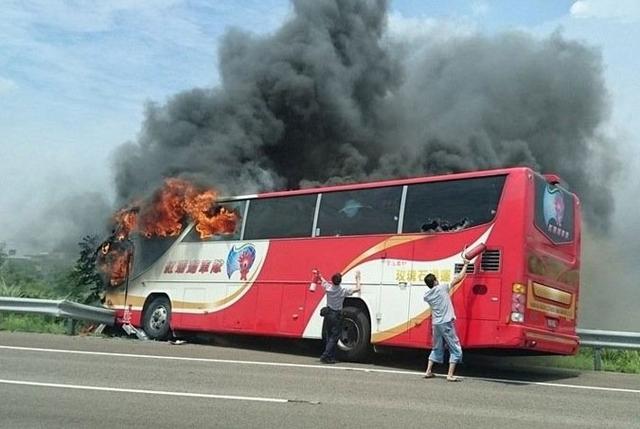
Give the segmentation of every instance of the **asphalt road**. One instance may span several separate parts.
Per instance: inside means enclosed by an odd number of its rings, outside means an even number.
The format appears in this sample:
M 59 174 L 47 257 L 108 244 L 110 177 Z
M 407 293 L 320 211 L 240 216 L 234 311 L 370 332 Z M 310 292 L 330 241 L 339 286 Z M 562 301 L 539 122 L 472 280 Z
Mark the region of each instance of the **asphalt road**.
M 77 337 L 0 332 L 0 428 L 21 428 L 220 427 L 227 428 L 361 428 L 466 427 L 481 428 L 558 427 L 567 428 L 640 427 L 640 376 L 606 373 L 515 369 L 494 358 L 492 366 L 476 361 L 462 369 L 463 383 L 449 383 L 443 377 L 427 380 L 421 378 L 424 355 L 409 352 L 374 357 L 370 364 L 321 365 L 316 359 L 317 342 L 300 345 L 287 341 L 233 339 L 225 344 L 172 344 L 121 338 Z

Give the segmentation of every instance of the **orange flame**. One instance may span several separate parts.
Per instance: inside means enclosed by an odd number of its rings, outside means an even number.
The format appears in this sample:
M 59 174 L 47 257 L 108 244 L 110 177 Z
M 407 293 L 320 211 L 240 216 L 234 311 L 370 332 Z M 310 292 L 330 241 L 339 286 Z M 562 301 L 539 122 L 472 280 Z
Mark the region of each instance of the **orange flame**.
M 196 219 L 196 223 L 195 227 L 202 238 L 208 238 L 217 233 L 229 234 L 235 231 L 237 220 L 238 222 L 238 216 L 235 212 L 225 209 L 223 206 L 218 212 L 210 216 L 205 213 L 201 213 Z
M 181 232 L 186 220 L 194 221 L 197 230 L 202 238 L 206 238 L 216 234 L 229 234 L 234 232 L 239 217 L 237 213 L 216 205 L 217 193 L 211 189 L 199 188 L 184 179 L 170 178 L 165 180 L 164 186 L 156 192 L 149 203 L 124 209 L 117 213 L 115 218 L 118 231 L 122 231 L 125 238 L 132 232 L 138 232 L 144 234 L 147 238 L 174 236 Z
M 118 285 L 124 282 L 130 271 L 131 267 L 131 250 L 116 252 L 111 253 L 113 254 L 108 267 L 110 271 L 110 282 L 112 286 Z
M 125 280 L 130 268 L 132 248 L 127 240 L 132 231 L 140 233 L 148 238 L 174 236 L 178 235 L 187 221 L 192 221 L 201 238 L 207 238 L 217 234 L 233 234 L 240 216 L 235 212 L 216 205 L 217 193 L 212 189 L 200 188 L 185 180 L 176 178 L 165 179 L 163 187 L 156 191 L 149 202 L 140 202 L 118 211 L 114 216 L 115 226 L 112 238 L 101 245 L 101 261 L 99 265 L 102 271 L 109 275 L 111 286 L 119 285 Z
M 115 218 L 116 223 L 117 227 L 115 233 L 117 240 L 123 240 L 127 238 L 135 226 L 136 224 L 138 209 L 123 209 L 116 213 Z
M 131 266 L 132 247 L 128 241 L 115 235 L 113 240 L 106 241 L 101 246 L 97 264 L 99 270 L 103 273 L 108 275 L 108 282 L 110 286 L 116 286 L 125 280 L 130 270 Z

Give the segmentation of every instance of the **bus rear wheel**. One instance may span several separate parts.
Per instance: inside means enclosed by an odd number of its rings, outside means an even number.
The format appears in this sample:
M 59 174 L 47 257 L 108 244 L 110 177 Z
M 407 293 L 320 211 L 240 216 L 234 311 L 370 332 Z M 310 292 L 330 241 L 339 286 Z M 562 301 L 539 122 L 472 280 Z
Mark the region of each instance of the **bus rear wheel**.
M 342 331 L 338 342 L 339 358 L 346 361 L 362 361 L 368 356 L 371 350 L 371 346 L 370 342 L 371 334 L 370 322 L 366 314 L 360 309 L 356 307 L 345 307 L 343 310 L 343 316 Z
M 169 337 L 170 329 L 171 307 L 169 299 L 165 296 L 158 296 L 152 300 L 146 308 L 143 315 L 143 328 L 148 337 L 155 340 L 164 340 Z

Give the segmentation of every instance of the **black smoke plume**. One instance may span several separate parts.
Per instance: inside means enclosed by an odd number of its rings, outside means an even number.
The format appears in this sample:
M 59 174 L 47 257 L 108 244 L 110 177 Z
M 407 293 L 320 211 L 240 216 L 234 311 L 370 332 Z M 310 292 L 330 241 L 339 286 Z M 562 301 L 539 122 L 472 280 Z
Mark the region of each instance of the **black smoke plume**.
M 528 164 L 539 171 L 559 173 L 583 199 L 587 221 L 606 229 L 614 205 L 607 188 L 617 168 L 614 144 L 599 134 L 599 127 L 607 118 L 609 110 L 600 54 L 594 49 L 556 34 L 541 40 L 519 33 L 443 37 L 397 38 L 387 32 L 387 2 L 383 0 L 294 0 L 292 16 L 274 34 L 258 36 L 232 29 L 222 39 L 219 54 L 222 81 L 217 88 L 189 90 L 173 96 L 165 105 L 149 104 L 139 140 L 121 146 L 116 155 L 116 187 L 122 202 L 151 192 L 165 177 L 176 176 L 215 186 L 231 194 L 378 178 L 387 178 Z

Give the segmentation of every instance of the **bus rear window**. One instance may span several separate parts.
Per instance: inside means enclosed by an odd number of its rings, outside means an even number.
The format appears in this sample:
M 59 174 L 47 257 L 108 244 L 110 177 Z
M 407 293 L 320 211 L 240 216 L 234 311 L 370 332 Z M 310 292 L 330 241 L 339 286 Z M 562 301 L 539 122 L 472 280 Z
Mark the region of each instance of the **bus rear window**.
M 535 224 L 549 239 L 555 243 L 564 243 L 572 241 L 574 236 L 574 200 L 573 195 L 562 188 L 558 186 L 550 184 L 542 177 L 536 175 L 535 198 Z
M 408 185 L 403 224 L 403 233 L 453 231 L 489 222 L 495 217 L 506 176 L 497 176 Z

